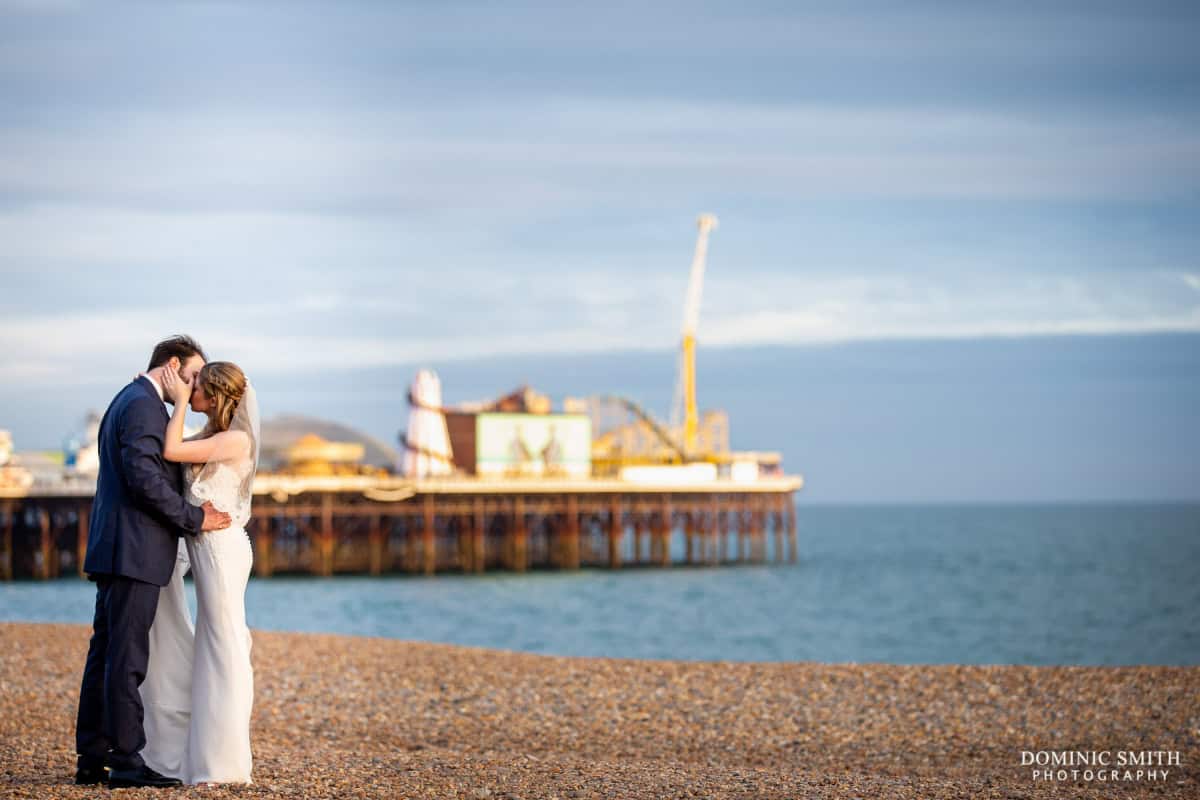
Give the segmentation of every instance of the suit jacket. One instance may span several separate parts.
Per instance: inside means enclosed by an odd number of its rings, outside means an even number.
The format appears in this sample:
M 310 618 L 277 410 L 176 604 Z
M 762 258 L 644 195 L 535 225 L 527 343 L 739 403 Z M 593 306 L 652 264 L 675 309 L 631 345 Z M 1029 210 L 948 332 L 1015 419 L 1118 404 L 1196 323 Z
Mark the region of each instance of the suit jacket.
M 175 564 L 179 534 L 199 534 L 204 520 L 203 510 L 186 502 L 182 495 L 182 474 L 179 466 L 162 458 L 164 438 L 168 417 L 165 407 L 151 381 L 143 376 L 129 384 L 114 398 L 101 421 L 98 437 L 99 475 L 91 513 L 84 570 L 90 575 L 118 575 L 161 586 L 168 584 Z

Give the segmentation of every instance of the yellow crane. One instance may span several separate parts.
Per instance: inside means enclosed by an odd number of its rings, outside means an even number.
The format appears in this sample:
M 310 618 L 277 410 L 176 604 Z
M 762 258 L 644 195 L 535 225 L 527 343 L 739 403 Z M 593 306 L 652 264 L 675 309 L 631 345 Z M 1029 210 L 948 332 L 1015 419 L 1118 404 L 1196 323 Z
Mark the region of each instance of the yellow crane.
M 598 477 L 622 473 L 625 466 L 667 466 L 707 463 L 718 465 L 717 476 L 740 482 L 755 480 L 760 475 L 781 473 L 781 454 L 773 451 L 731 451 L 728 418 L 723 410 L 710 409 L 701 414 L 697 406 L 695 360 L 699 314 L 706 264 L 709 234 L 717 227 L 717 217 L 706 213 L 697 218 L 698 232 L 685 300 L 678 366 L 669 424 L 665 426 L 657 422 L 651 414 L 631 400 L 616 396 L 594 396 L 582 399 L 568 398 L 567 404 L 574 413 L 587 413 L 592 420 L 593 474 Z
M 709 233 L 717 227 L 717 217 L 706 212 L 697 219 L 698 232 L 686 296 L 683 319 L 681 350 L 672 407 L 672 428 L 677 428 L 681 415 L 683 426 L 683 449 L 691 457 L 697 456 L 699 420 L 696 400 L 695 371 L 695 358 L 696 336 L 706 260 Z
M 648 411 L 629 399 L 615 396 L 593 396 L 585 398 L 568 398 L 564 406 L 577 413 L 587 413 L 592 420 L 593 468 L 596 475 L 617 474 L 622 467 L 640 465 L 682 465 L 696 462 L 727 463 L 734 457 L 729 448 L 729 427 L 727 415 L 722 410 L 709 410 L 700 415 L 696 399 L 695 358 L 698 322 L 707 253 L 708 236 L 717 225 L 717 218 L 711 214 L 701 214 L 697 221 L 699 231 L 691 267 L 684 310 L 680 352 L 669 424 L 659 424 Z

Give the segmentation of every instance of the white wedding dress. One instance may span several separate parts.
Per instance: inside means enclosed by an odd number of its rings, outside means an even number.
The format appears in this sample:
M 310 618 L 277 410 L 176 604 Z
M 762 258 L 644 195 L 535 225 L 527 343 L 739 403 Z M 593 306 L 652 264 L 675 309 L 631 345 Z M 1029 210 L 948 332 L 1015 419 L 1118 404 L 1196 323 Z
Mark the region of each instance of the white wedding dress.
M 190 465 L 184 465 L 186 500 L 198 506 L 211 499 L 215 508 L 231 512 L 232 526 L 223 530 L 182 537 L 175 569 L 169 584 L 161 589 L 157 611 L 151 628 L 147 676 L 140 689 L 145 709 L 144 724 L 147 744 L 141 754 L 150 768 L 186 783 L 251 783 L 250 719 L 253 696 L 253 675 L 250 657 L 251 635 L 246 623 L 244 597 L 252 565 L 252 546 L 244 527 L 249 518 L 248 486 L 256 465 L 257 447 L 251 446 L 251 453 L 231 461 L 211 462 L 198 472 Z M 189 568 L 193 575 L 197 604 L 195 626 L 189 612 L 183 579 Z

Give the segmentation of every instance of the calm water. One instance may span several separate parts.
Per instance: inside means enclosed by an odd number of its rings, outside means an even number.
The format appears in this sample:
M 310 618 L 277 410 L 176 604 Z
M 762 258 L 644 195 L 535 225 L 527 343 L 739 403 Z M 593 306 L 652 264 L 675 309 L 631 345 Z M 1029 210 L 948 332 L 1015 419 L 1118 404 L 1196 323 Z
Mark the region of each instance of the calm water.
M 690 659 L 805 660 L 836 662 L 1086 664 L 1200 664 L 1200 505 L 878 506 L 835 507 L 799 505 L 801 561 L 798 565 L 512 575 L 313 579 L 286 578 L 252 581 L 247 598 L 250 625 L 265 629 L 333 632 L 446 642 L 556 654 Z M 90 623 L 94 587 L 83 580 L 0 585 L 0 619 Z

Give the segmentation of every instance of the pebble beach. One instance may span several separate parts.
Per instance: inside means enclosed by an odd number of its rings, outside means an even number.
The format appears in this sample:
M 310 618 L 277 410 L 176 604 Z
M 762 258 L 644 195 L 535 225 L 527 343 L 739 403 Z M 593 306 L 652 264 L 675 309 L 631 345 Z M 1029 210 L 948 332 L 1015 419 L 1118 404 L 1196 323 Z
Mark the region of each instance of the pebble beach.
M 255 781 L 253 785 L 120 790 L 121 797 L 472 798 L 852 798 L 1200 797 L 1200 667 L 1065 667 L 703 662 L 558 657 L 386 639 L 254 631 L 255 703 L 252 730 Z M 75 625 L 0 623 L 0 797 L 88 799 L 108 790 L 72 785 L 74 714 L 89 628 Z M 1021 751 L 1178 751 L 1181 764 L 1154 768 L 1167 771 L 1165 778 L 1036 780 Z

